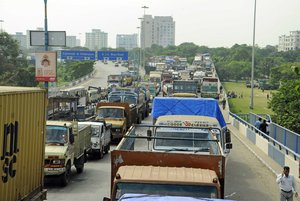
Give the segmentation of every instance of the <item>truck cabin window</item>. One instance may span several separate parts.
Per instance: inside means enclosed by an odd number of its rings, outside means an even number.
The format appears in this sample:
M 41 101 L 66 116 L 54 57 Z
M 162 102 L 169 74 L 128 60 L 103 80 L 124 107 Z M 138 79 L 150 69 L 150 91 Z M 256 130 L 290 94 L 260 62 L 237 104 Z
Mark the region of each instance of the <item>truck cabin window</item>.
M 133 96 L 125 96 L 124 98 L 124 102 L 131 104 L 137 104 L 137 99 Z
M 67 143 L 68 139 L 68 134 L 67 128 L 66 128 L 62 126 L 46 126 L 46 144 L 63 144 Z
M 121 102 L 121 97 L 119 96 L 110 96 L 109 98 L 109 102 Z
M 124 113 L 122 109 L 112 108 L 103 108 L 98 111 L 98 117 L 101 118 L 124 118 Z
M 116 199 L 118 199 L 123 195 L 126 193 L 134 193 L 151 195 L 178 196 L 186 196 L 204 198 L 217 198 L 218 192 L 217 188 L 214 186 L 189 185 L 171 184 L 162 184 L 140 183 L 127 183 L 119 182 L 116 187 L 116 191 L 114 195 Z

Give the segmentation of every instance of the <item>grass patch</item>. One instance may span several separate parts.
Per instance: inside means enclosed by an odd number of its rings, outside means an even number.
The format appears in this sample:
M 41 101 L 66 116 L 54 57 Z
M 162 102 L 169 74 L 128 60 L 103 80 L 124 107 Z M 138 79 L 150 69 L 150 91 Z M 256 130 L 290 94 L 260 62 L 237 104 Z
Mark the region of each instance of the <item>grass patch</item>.
M 254 88 L 253 110 L 250 109 L 250 102 L 251 88 L 247 88 L 245 84 L 245 82 L 225 82 L 223 84 L 225 88 L 226 92 L 231 91 L 235 92 L 238 96 L 237 98 L 230 98 L 229 101 L 230 111 L 237 114 L 247 114 L 251 112 L 258 114 L 270 114 L 270 115 L 274 114 L 272 110 L 268 108 L 268 102 L 267 95 L 268 93 L 271 99 L 271 90 L 264 90 L 264 92 L 258 88 Z M 239 97 L 242 93 L 242 97 L 239 98 Z

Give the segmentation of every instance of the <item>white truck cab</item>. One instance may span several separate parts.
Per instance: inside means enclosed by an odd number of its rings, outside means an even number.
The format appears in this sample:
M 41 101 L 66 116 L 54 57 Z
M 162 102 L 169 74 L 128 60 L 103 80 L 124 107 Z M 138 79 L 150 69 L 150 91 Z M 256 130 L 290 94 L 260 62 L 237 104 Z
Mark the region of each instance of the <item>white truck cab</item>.
M 107 124 L 103 121 L 99 122 L 79 122 L 79 125 L 90 125 L 92 129 L 91 141 L 92 149 L 87 153 L 94 156 L 101 159 L 102 157 L 103 159 L 104 154 L 107 154 L 110 149 L 111 137 L 111 124 Z

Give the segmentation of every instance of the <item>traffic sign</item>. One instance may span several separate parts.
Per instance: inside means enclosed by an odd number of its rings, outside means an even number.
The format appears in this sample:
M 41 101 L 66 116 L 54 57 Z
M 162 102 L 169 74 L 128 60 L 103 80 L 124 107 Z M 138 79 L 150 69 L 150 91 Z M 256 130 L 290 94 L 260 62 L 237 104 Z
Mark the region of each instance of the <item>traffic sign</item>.
M 62 50 L 61 53 L 61 59 L 68 60 L 96 60 L 96 55 L 95 51 L 88 51 L 72 50 Z
M 98 58 L 98 60 L 128 60 L 128 51 L 99 51 L 97 52 Z

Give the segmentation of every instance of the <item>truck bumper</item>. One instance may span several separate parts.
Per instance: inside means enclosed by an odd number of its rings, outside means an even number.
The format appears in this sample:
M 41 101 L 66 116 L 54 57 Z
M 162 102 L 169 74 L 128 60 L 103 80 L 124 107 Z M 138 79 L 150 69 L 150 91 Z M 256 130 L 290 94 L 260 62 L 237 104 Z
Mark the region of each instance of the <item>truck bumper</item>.
M 112 139 L 119 139 L 123 137 L 123 133 L 119 132 L 112 132 Z
M 57 176 L 62 174 L 66 171 L 65 167 L 61 168 L 44 168 L 44 175 L 47 176 Z

